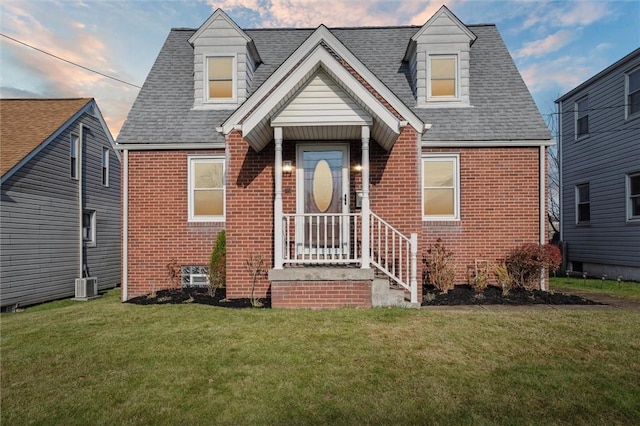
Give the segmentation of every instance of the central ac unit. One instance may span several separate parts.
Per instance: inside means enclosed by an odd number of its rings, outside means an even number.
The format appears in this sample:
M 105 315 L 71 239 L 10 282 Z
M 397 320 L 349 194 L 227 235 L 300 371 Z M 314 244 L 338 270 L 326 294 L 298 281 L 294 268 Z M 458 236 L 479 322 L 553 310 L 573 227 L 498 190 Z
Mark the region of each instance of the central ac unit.
M 75 300 L 87 300 L 98 297 L 98 277 L 88 277 L 86 278 L 75 278 Z

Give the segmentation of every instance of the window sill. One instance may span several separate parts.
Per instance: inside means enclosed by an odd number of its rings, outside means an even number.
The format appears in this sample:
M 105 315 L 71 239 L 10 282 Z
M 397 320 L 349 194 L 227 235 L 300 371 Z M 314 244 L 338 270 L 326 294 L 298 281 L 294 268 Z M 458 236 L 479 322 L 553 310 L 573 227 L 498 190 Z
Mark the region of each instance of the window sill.
M 634 121 L 638 119 L 640 119 L 640 112 L 636 112 L 632 114 L 627 116 L 625 119 L 625 122 L 629 122 Z
M 473 106 L 460 100 L 452 100 L 448 101 L 438 100 L 430 100 L 425 103 L 420 103 L 416 106 L 419 108 L 429 109 L 432 108 L 473 108 Z
M 582 222 L 580 223 L 576 223 L 575 226 L 579 228 L 587 228 L 591 226 L 590 222 Z
M 586 139 L 589 138 L 590 135 L 588 134 L 584 134 L 586 135 L 576 136 L 575 141 L 578 142 Z

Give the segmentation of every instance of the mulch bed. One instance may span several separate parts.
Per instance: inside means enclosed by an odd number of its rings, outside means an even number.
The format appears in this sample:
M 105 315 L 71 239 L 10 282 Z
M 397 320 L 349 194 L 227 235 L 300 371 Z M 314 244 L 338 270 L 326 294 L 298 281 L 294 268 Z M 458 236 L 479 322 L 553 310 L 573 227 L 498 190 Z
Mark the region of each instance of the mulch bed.
M 537 290 L 529 291 L 522 289 L 513 289 L 504 297 L 502 293 L 502 289 L 492 286 L 488 287 L 481 293 L 476 292 L 468 285 L 458 285 L 445 294 L 439 292 L 432 287 L 425 289 L 422 306 L 447 306 L 470 305 L 534 305 L 538 304 L 557 305 L 602 305 L 602 303 L 592 301 L 579 296 L 555 292 L 554 293 Z
M 252 306 L 249 298 L 226 299 L 226 288 L 218 289 L 213 297 L 208 294 L 208 289 L 203 287 L 188 287 L 182 288 L 162 290 L 158 290 L 154 295 L 144 295 L 133 298 L 125 302 L 139 305 L 180 304 L 193 303 L 230 308 L 251 308 Z M 260 299 L 262 306 L 259 308 L 270 308 L 270 299 Z
M 556 292 L 552 293 L 537 290 L 531 291 L 516 289 L 511 290 L 508 295 L 503 296 L 500 288 L 490 286 L 481 293 L 475 292 L 469 285 L 457 285 L 446 294 L 440 293 L 432 287 L 427 287 L 424 292 L 422 306 L 449 306 L 472 305 L 534 305 L 538 304 L 557 305 L 601 305 L 603 304 L 579 296 Z M 249 298 L 226 299 L 226 289 L 219 289 L 213 297 L 209 295 L 207 288 L 197 287 L 175 289 L 159 290 L 153 295 L 144 295 L 128 300 L 127 303 L 142 305 L 173 304 L 181 304 L 194 303 L 229 308 L 252 308 Z M 261 299 L 262 304 L 261 308 L 271 308 L 270 299 Z

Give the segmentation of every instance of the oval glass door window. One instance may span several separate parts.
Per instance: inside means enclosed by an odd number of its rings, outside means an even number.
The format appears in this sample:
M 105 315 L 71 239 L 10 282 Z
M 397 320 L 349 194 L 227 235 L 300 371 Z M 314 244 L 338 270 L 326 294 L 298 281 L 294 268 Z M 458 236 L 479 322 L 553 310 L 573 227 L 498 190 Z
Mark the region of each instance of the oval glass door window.
M 324 159 L 317 162 L 313 175 L 313 197 L 318 211 L 324 213 L 329 209 L 333 195 L 333 182 L 331 169 L 329 163 Z

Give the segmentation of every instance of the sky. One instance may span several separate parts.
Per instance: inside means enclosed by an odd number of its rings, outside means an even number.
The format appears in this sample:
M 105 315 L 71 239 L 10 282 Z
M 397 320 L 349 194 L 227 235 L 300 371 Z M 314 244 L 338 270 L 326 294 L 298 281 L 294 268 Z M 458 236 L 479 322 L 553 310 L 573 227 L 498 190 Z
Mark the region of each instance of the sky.
M 314 28 L 321 24 L 331 27 L 368 26 L 422 25 L 444 4 L 465 24 L 495 23 L 545 120 L 555 112 L 555 99 L 640 46 L 640 0 L 594 1 L 519 1 L 457 0 L 445 1 L 399 0 L 182 0 L 164 1 L 142 0 L 3 0 L 0 4 L 0 82 L 0 98 L 19 98 L 94 97 L 112 133 L 116 138 L 139 91 L 161 48 L 171 28 L 198 28 L 219 6 L 242 28 L 276 27 L 297 28 Z M 116 78 L 130 84 L 110 79 L 29 48 L 6 37 L 13 38 L 71 62 Z

